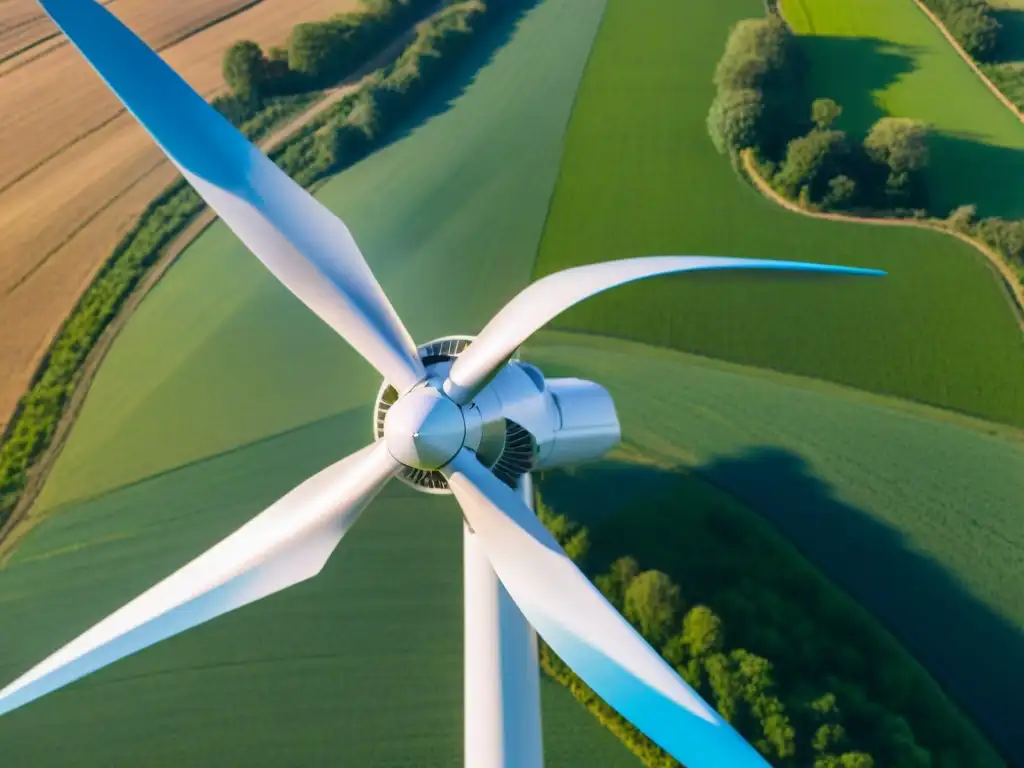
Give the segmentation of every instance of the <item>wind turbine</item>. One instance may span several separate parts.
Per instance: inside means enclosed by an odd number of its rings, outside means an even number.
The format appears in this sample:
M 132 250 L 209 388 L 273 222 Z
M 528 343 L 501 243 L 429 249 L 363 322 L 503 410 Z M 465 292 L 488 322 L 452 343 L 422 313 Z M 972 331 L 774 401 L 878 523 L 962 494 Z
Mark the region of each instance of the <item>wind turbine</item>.
M 308 479 L 234 533 L 102 621 L 0 691 L 0 716 L 168 637 L 315 576 L 367 505 L 393 477 L 426 492 L 453 494 L 464 515 L 465 633 L 465 761 L 470 768 L 536 768 L 542 764 L 536 633 L 604 700 L 688 768 L 764 766 L 766 761 L 674 672 L 574 565 L 532 511 L 531 471 L 596 459 L 619 441 L 620 429 L 612 398 L 599 384 L 575 379 L 546 379 L 539 369 L 516 360 L 516 350 L 529 336 L 565 309 L 592 295 L 638 279 L 690 270 L 759 269 L 878 275 L 880 271 L 794 262 L 711 257 L 663 256 L 606 262 L 566 270 L 534 282 L 512 300 L 474 337 L 448 337 L 417 348 L 376 281 L 345 224 L 290 179 L 199 96 L 169 66 L 108 11 L 92 0 L 40 0 L 40 4 L 194 187 L 268 270 L 380 372 L 384 379 L 376 404 L 373 443 Z

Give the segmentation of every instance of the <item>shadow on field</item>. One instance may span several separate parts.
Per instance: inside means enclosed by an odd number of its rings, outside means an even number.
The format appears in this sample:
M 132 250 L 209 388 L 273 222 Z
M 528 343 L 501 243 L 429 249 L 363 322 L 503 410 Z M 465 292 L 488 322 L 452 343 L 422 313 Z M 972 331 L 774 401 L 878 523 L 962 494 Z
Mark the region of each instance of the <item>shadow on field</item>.
M 498 0 L 502 6 L 501 18 L 484 30 L 470 43 L 470 47 L 461 57 L 452 72 L 429 91 L 421 107 L 385 138 L 376 151 L 380 151 L 408 136 L 417 128 L 450 110 L 454 103 L 474 82 L 479 72 L 485 68 L 505 45 L 510 42 L 524 17 L 539 4 L 541 0 Z
M 1024 198 L 1021 194 L 1021 180 L 1024 176 L 1024 151 L 1015 148 L 990 145 L 973 136 L 936 133 L 930 139 L 932 158 L 928 173 L 935 182 L 929 185 L 929 208 L 934 215 L 945 217 L 958 206 L 972 204 L 977 206 L 979 217 L 998 216 L 1006 218 L 1024 218 Z
M 916 68 L 915 57 L 918 53 L 917 49 L 874 38 L 807 35 L 798 37 L 800 49 L 807 58 L 811 70 L 808 80 L 808 101 L 818 98 L 831 98 L 842 106 L 843 113 L 839 121 L 840 127 L 859 137 L 866 134 L 871 125 L 887 113 L 878 105 L 874 94 L 885 89 Z M 826 80 L 815 76 L 815 73 L 844 72 L 844 77 L 831 77 Z
M 882 622 L 980 725 L 1011 763 L 1024 765 L 1024 743 L 1019 740 L 1019 713 L 1024 711 L 1024 634 L 965 590 L 954 573 L 913 549 L 901 532 L 835 497 L 831 487 L 817 477 L 801 456 L 773 447 L 760 447 L 732 456 L 723 456 L 695 469 L 698 475 L 758 512 L 827 575 Z M 612 558 L 629 554 L 636 556 L 643 567 L 682 573 L 682 564 L 674 566 L 670 526 L 635 538 L 622 535 L 621 516 L 643 519 L 637 506 L 654 507 L 652 530 L 679 513 L 678 495 L 687 492 L 679 471 L 629 463 L 607 461 L 570 472 L 549 473 L 540 479 L 545 501 L 556 511 L 599 531 L 604 524 L 617 529 L 614 554 L 598 553 L 594 565 L 605 569 Z M 699 498 L 686 498 L 688 505 L 709 503 Z M 686 581 L 679 582 L 685 594 Z
M 999 38 L 998 46 L 994 61 L 1024 61 L 1024 9 L 1003 8 L 992 11 L 993 15 L 1002 27 Z

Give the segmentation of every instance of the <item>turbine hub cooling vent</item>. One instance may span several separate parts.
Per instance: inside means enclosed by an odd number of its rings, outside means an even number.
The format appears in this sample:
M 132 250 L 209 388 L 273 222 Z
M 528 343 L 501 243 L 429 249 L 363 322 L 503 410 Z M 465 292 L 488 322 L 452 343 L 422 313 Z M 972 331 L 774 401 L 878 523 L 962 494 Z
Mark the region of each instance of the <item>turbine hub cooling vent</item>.
M 385 439 L 393 456 L 405 466 L 396 477 L 401 481 L 421 491 L 434 494 L 451 494 L 447 481 L 438 468 L 448 462 L 463 445 L 466 432 L 465 421 L 460 408 L 430 385 L 411 391 L 400 399 L 395 388 L 384 381 L 376 399 L 374 419 L 374 439 Z M 485 430 L 484 441 L 477 450 L 478 459 L 492 470 L 498 478 L 514 489 L 519 478 L 531 469 L 534 455 L 533 438 L 527 430 L 511 421 L 499 422 Z M 428 378 L 444 378 L 451 364 L 473 341 L 473 337 L 451 336 L 432 341 L 417 348 L 420 358 L 427 370 Z M 414 423 L 423 428 L 409 428 Z

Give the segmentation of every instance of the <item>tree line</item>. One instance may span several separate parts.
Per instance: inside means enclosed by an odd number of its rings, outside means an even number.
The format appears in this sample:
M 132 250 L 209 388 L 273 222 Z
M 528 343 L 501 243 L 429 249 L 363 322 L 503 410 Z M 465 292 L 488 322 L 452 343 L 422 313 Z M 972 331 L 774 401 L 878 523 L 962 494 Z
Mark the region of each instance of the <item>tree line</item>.
M 717 89 L 707 120 L 709 134 L 718 151 L 736 158 L 742 149 L 754 150 L 759 172 L 779 193 L 809 209 L 926 219 L 930 214 L 927 170 L 930 158 L 930 131 L 928 125 L 907 118 L 883 117 L 859 141 L 837 127 L 843 106 L 830 99 L 810 100 L 806 95 L 807 63 L 789 26 L 775 14 L 765 18 L 744 20 L 733 26 L 713 78 Z M 1020 274 L 1024 275 L 1024 221 L 994 217 L 979 219 L 975 208 L 966 206 L 953 211 L 934 211 L 939 223 L 983 241 L 998 252 Z
M 10 517 L 26 485 L 31 467 L 49 446 L 88 355 L 121 306 L 170 243 L 205 206 L 200 196 L 181 178 L 150 203 L 118 245 L 63 324 L 25 394 L 18 403 L 0 443 L 0 527 Z M 398 59 L 372 77 L 366 87 L 342 100 L 283 142 L 271 155 L 275 163 L 299 183 L 307 186 L 357 161 L 387 138 L 388 132 L 409 115 L 470 44 L 480 30 L 517 5 L 517 0 L 468 1 L 451 5 L 417 26 L 415 38 Z M 267 133 L 272 126 L 306 108 L 314 94 L 264 96 L 260 106 L 237 111 L 221 110 L 252 141 Z M 392 0 L 376 0 L 367 13 L 382 13 Z M 408 6 L 412 0 L 393 0 L 394 5 Z
M 987 0 L 922 0 L 922 3 L 935 13 L 957 41 L 971 57 L 981 61 L 988 61 L 996 55 L 1000 47 L 1002 27 Z
M 223 76 L 232 93 L 214 104 L 223 111 L 238 115 L 259 108 L 268 98 L 323 89 L 351 75 L 404 31 L 441 4 L 436 0 L 373 0 L 358 11 L 339 14 L 325 21 L 301 23 L 293 27 L 286 47 L 272 47 L 265 53 L 259 44 L 250 40 L 239 40 L 226 51 L 222 65 Z
M 605 596 L 678 673 L 774 766 L 810 768 L 947 768 L 992 765 L 991 754 L 969 724 L 907 652 L 856 605 L 749 512 L 688 498 L 677 489 L 658 498 L 658 516 L 685 517 L 685 532 L 675 537 L 656 532 L 663 570 L 643 567 L 636 557 L 621 554 L 632 547 L 651 550 L 644 542 L 643 522 L 630 513 L 592 530 L 538 502 L 538 517 Z M 541 663 L 545 672 L 566 686 L 650 768 L 677 768 L 678 764 L 603 701 L 542 642 Z

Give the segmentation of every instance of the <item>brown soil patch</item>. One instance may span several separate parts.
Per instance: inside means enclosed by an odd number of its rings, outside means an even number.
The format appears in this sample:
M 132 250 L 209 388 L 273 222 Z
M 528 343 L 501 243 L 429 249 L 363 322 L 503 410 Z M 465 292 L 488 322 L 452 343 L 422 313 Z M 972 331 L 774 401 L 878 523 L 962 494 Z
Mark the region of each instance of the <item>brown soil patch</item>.
M 15 69 L 0 70 L 0 146 L 19 149 L 0 153 L 0 329 L 0 429 L 5 423 L 57 329 L 110 252 L 148 202 L 175 177 L 175 171 L 137 123 L 124 110 L 78 53 L 61 38 L 47 51 Z M 160 53 L 200 93 L 210 98 L 223 88 L 220 63 L 225 49 L 238 39 L 253 39 L 266 46 L 282 43 L 295 22 L 320 19 L 358 7 L 358 0 L 265 0 L 206 29 L 216 19 L 252 4 L 250 0 L 113 0 L 109 8 L 152 45 L 180 39 Z M 23 9 L 30 0 L 0 0 L 0 23 L 8 30 L 8 11 Z

